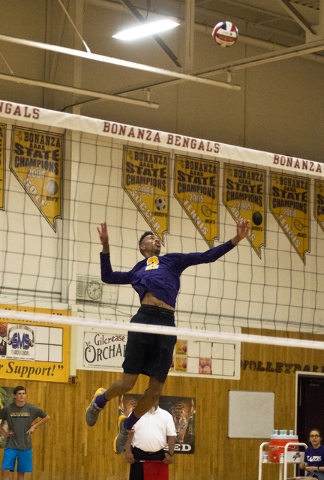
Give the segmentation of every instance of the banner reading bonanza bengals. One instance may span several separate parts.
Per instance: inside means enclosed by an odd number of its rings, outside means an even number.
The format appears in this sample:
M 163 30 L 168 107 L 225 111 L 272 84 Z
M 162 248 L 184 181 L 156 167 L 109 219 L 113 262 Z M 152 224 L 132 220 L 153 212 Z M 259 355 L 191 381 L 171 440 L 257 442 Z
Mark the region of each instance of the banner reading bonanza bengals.
M 123 187 L 128 195 L 150 227 L 159 237 L 163 242 L 163 232 L 168 231 L 169 209 L 169 154 L 161 152 L 134 148 L 125 146 L 123 156 Z
M 5 136 L 6 130 L 5 125 L 1 124 L 0 125 L 0 209 L 3 209 L 4 203 L 3 204 L 4 186 L 4 182 L 5 162 Z
M 324 182 L 320 180 L 316 180 L 315 183 L 314 193 L 315 197 L 314 202 L 314 216 L 321 229 L 324 231 Z
M 61 216 L 61 182 L 62 160 L 62 147 L 63 135 L 28 129 L 13 126 L 10 169 L 16 177 L 19 182 L 55 232 L 56 230 L 56 219 Z
M 176 155 L 175 170 L 175 186 L 174 195 L 177 199 L 188 216 L 207 243 L 212 248 L 214 239 L 218 238 L 218 215 L 217 211 L 218 201 L 218 180 L 219 162 L 210 162 L 199 159 Z
M 235 221 L 249 220 L 250 231 L 247 239 L 257 254 L 261 259 L 261 246 L 265 244 L 265 218 L 266 214 L 265 205 L 265 190 L 266 176 L 264 170 L 243 167 L 231 164 L 225 164 L 224 173 L 224 179 L 223 202 L 229 212 Z
M 270 210 L 283 231 L 305 264 L 305 252 L 309 252 L 309 234 L 310 230 L 309 217 L 309 179 L 304 177 L 295 176 L 270 172 Z

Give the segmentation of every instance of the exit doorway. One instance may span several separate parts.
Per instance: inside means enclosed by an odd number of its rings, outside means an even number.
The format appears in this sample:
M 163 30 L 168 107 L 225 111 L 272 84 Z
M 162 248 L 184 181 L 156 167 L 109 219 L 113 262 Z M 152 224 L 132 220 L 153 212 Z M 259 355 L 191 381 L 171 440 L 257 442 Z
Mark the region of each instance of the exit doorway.
M 324 374 L 313 374 L 309 372 L 297 372 L 297 413 L 296 417 L 297 421 L 296 429 L 299 438 L 299 442 L 303 442 L 309 445 L 309 431 L 314 428 L 318 428 L 324 436 L 324 411 L 323 407 L 324 399 Z
M 324 411 L 323 407 L 324 397 L 324 374 L 319 374 L 307 372 L 297 372 L 296 381 L 296 431 L 300 442 L 309 445 L 309 433 L 312 428 L 318 428 L 324 436 Z M 305 476 L 305 472 L 297 467 L 297 475 Z

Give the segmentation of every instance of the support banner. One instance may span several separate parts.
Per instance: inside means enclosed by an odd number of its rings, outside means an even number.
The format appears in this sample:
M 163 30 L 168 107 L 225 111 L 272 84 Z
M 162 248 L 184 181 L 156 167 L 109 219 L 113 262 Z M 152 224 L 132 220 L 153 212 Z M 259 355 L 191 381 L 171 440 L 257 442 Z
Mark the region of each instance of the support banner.
M 4 185 L 5 165 L 5 144 L 6 126 L 2 124 L 0 124 L 0 209 L 3 209 L 4 205 Z
M 1 378 L 5 378 L 19 380 L 34 380 L 50 382 L 58 382 L 67 383 L 69 378 L 70 334 L 70 326 L 50 323 L 40 322 L 11 320 L 0 318 L 0 374 Z M 70 311 L 65 311 L 37 308 L 0 305 L 0 309 L 18 311 L 22 311 L 56 315 L 70 315 Z
M 249 234 L 247 239 L 259 257 L 261 258 L 261 246 L 265 244 L 265 226 L 266 214 L 265 201 L 266 179 L 266 172 L 263 170 L 238 166 L 231 164 L 225 164 L 224 177 L 223 202 L 228 211 L 235 221 L 249 220 Z
M 315 180 L 314 195 L 315 196 L 314 201 L 314 216 L 316 220 L 323 232 L 324 232 L 324 182 L 320 180 Z
M 218 238 L 218 190 L 219 162 L 214 162 L 182 156 L 176 155 L 175 170 L 175 178 L 174 195 L 198 231 L 211 248 L 213 245 L 213 240 Z
M 56 219 L 61 216 L 61 175 L 62 169 L 63 135 L 30 129 L 25 129 L 13 126 L 10 169 L 33 202 L 56 233 Z
M 123 154 L 123 188 L 140 213 L 148 224 L 151 230 L 163 241 L 163 233 L 168 231 L 169 215 L 169 154 L 161 152 L 134 148 L 125 146 Z
M 309 248 L 310 224 L 309 219 L 309 180 L 308 178 L 270 172 L 270 210 L 276 220 L 292 245 L 305 264 L 306 262 L 305 253 L 310 251 Z

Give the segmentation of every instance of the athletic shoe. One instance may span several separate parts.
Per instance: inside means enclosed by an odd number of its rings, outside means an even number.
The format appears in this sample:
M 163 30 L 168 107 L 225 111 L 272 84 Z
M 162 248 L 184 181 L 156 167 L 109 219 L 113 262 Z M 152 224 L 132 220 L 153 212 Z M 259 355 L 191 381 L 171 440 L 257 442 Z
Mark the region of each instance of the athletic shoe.
M 114 451 L 116 454 L 120 454 L 124 452 L 128 436 L 128 435 L 132 430 L 128 431 L 124 426 L 124 422 L 127 417 L 128 416 L 122 415 L 118 418 L 118 422 L 119 434 L 114 438 L 113 443 L 113 447 Z
M 97 389 L 91 402 L 86 411 L 86 423 L 90 426 L 94 426 L 97 421 L 99 417 L 99 414 L 102 409 L 97 406 L 95 402 L 97 396 L 104 393 L 107 390 L 105 389 L 101 387 L 101 388 Z

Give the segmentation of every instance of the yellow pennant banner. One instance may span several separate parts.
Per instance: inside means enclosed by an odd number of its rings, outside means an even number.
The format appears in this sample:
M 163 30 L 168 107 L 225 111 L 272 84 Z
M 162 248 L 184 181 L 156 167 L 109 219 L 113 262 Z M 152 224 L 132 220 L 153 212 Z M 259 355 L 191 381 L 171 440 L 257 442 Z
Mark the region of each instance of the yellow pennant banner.
M 229 212 L 235 221 L 249 220 L 249 231 L 248 240 L 256 253 L 261 259 L 261 246 L 265 245 L 265 228 L 266 212 L 265 203 L 266 175 L 264 170 L 243 167 L 231 164 L 225 164 L 224 169 L 224 179 L 223 202 Z
M 1 124 L 0 125 L 0 209 L 3 209 L 4 205 L 4 184 L 5 164 L 5 139 L 6 129 L 5 125 Z
M 56 219 L 61 216 L 61 175 L 62 169 L 63 135 L 29 129 L 25 129 L 18 127 L 13 127 L 10 169 L 39 210 L 56 233 Z
M 314 214 L 315 218 L 319 225 L 322 230 L 324 231 L 324 182 L 320 180 L 316 180 L 315 182 L 314 195 L 315 193 L 314 206 Z
M 218 238 L 218 190 L 219 162 L 211 162 L 199 159 L 176 155 L 175 170 L 175 180 L 174 195 L 177 199 L 188 216 L 209 246 L 212 247 L 214 239 Z
M 309 252 L 309 179 L 303 177 L 299 177 L 271 172 L 270 177 L 270 210 L 283 231 L 305 264 L 305 252 Z
M 161 152 L 134 148 L 125 146 L 123 154 L 123 187 L 124 189 L 143 217 L 149 225 L 151 230 L 158 235 L 163 243 L 163 233 L 168 231 L 169 213 L 169 154 Z
M 47 382 L 58 382 L 67 383 L 69 379 L 70 349 L 70 326 L 44 322 L 22 321 L 6 319 L 0 318 L 0 374 L 1 378 L 44 381 Z M 16 311 L 41 313 L 45 314 L 69 316 L 70 312 L 66 311 L 47 309 L 4 305 L 0 305 L 0 309 Z

